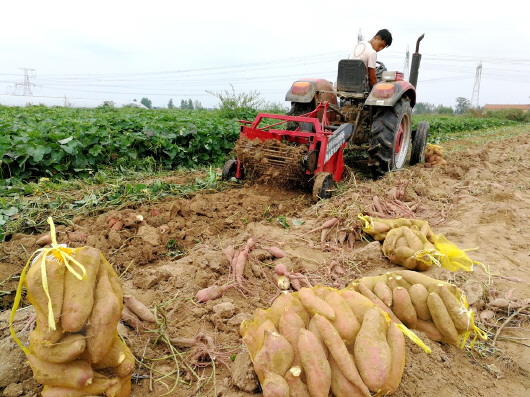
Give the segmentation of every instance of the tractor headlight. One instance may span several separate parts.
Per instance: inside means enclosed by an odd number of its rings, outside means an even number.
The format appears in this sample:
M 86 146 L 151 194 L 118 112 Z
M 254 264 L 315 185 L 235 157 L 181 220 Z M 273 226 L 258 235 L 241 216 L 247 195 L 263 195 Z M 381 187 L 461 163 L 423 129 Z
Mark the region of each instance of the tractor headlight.
M 374 97 L 381 98 L 388 98 L 392 96 L 395 91 L 395 87 L 394 84 L 388 83 L 378 83 L 374 88 L 372 93 Z

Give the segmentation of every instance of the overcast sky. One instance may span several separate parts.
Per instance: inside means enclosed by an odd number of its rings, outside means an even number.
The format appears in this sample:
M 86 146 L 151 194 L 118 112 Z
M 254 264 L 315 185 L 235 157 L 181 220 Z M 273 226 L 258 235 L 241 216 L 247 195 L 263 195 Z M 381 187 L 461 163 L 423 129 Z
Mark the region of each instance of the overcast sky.
M 147 97 L 157 106 L 165 107 L 171 98 L 178 107 L 182 99 L 198 100 L 207 108 L 218 104 L 217 98 L 206 91 L 221 92 L 234 88 L 236 92 L 258 91 L 265 101 L 282 103 L 289 86 L 300 77 L 321 77 L 335 82 L 338 61 L 347 57 L 356 43 L 359 31 L 368 40 L 381 28 L 390 29 L 394 39 L 390 47 L 378 53 L 378 58 L 390 70 L 404 70 L 406 51 L 415 52 L 416 38 L 425 33 L 420 49 L 422 57 L 417 90 L 418 101 L 454 107 L 457 97 L 473 98 L 478 65 L 482 65 L 478 104 L 495 103 L 530 104 L 530 27 L 526 2 L 521 0 L 499 2 L 448 0 L 443 2 L 415 1 L 296 0 L 234 1 L 93 0 L 89 1 L 3 1 L 0 28 L 0 94 L 23 94 L 25 73 L 33 96 L 86 98 L 124 102 Z

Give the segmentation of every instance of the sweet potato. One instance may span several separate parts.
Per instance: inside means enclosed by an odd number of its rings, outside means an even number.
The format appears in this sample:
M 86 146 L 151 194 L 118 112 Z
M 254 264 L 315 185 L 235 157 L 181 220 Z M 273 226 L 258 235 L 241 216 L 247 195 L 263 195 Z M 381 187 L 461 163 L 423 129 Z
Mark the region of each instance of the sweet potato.
M 326 318 L 318 314 L 317 313 L 314 317 L 319 331 L 322 338 L 331 355 L 346 378 L 364 393 L 364 395 L 370 397 L 370 394 L 367 386 L 361 378 L 354 361 L 349 353 L 347 348 L 336 329 L 333 326 Z M 357 346 L 357 338 L 354 345 Z
M 408 228 L 404 229 L 404 235 L 407 241 L 407 246 L 413 250 L 415 252 L 422 250 L 424 245 L 421 240 L 412 229 Z
M 378 298 L 385 303 L 386 306 L 391 307 L 392 305 L 392 291 L 388 285 L 384 283 L 380 282 L 378 282 L 374 287 L 374 291 L 373 291 Z
M 364 277 L 358 280 L 359 285 L 360 284 L 364 284 L 369 290 L 373 291 L 376 284 L 380 282 L 385 283 L 386 285 L 387 279 L 387 273 L 376 276 Z
M 444 340 L 444 338 L 442 334 L 435 325 L 432 321 L 426 321 L 419 319 L 418 319 L 416 323 L 416 325 L 415 329 L 423 332 L 429 339 L 440 342 Z
M 107 389 L 119 382 L 117 379 L 109 379 L 103 376 L 98 376 L 95 373 L 92 383 L 84 387 L 77 389 L 62 387 L 44 386 L 42 393 L 42 397 L 81 397 L 95 395 L 103 395 Z
M 265 371 L 265 376 L 264 381 L 262 384 L 263 393 L 263 397 L 289 397 L 289 387 L 286 380 L 281 376 L 273 372 L 269 371 Z
M 289 397 L 311 397 L 309 393 L 308 389 L 305 383 L 301 379 L 302 370 L 300 366 L 292 366 L 286 373 L 284 377 L 289 387 Z
M 313 316 L 310 321 L 307 328 L 309 331 L 313 333 L 317 341 L 321 347 L 324 352 L 325 356 L 327 357 L 329 356 L 329 352 L 320 334 L 316 321 L 315 317 Z
M 331 391 L 335 397 L 363 397 L 367 395 L 356 386 L 344 375 L 331 355 L 329 358 L 328 358 L 331 370 Z
M 300 353 L 300 358 L 306 378 L 307 387 L 311 397 L 327 397 L 329 393 L 331 384 L 331 370 L 325 353 L 318 341 L 313 333 L 301 328 L 298 343 L 298 349 Z
M 404 335 L 395 323 L 391 323 L 387 331 L 386 339 L 390 348 L 391 356 L 391 360 L 390 371 L 381 389 L 383 395 L 391 395 L 397 390 L 400 384 L 404 370 L 405 364 L 405 342 Z
M 44 340 L 38 328 L 30 333 L 30 352 L 34 353 L 40 359 L 52 363 L 63 363 L 71 361 L 79 357 L 85 349 L 86 345 L 85 337 L 80 334 L 72 334 L 66 335 L 57 342 L 55 343 L 50 343 Z
M 40 334 L 39 338 L 46 344 L 52 344 L 58 342 L 63 336 L 63 331 L 59 321 L 56 325 L 56 330 L 49 328 L 46 314 L 39 309 L 38 307 L 34 306 L 36 318 L 36 326 L 35 330 Z
M 152 311 L 148 307 L 135 297 L 131 295 L 123 295 L 124 305 L 128 307 L 138 318 L 144 321 L 155 323 L 156 319 Z
M 436 286 L 437 282 L 438 281 L 428 276 L 418 272 L 409 270 L 402 270 L 400 271 L 395 271 L 394 274 L 402 276 L 406 281 L 412 285 L 415 284 L 421 284 L 428 290 Z
M 361 294 L 362 294 L 372 301 L 375 305 L 376 306 L 388 314 L 392 320 L 393 321 L 399 324 L 403 323 L 402 322 L 380 299 L 372 292 L 363 285 L 359 283 L 359 287 Z
M 271 247 L 269 247 L 268 250 L 271 255 L 276 258 L 281 258 L 286 257 L 286 253 L 281 249 L 279 247 L 273 246 Z
M 289 343 L 293 349 L 294 356 L 292 366 L 299 365 L 298 341 L 299 333 L 300 329 L 305 328 L 305 323 L 295 311 L 290 310 L 286 310 L 281 317 L 279 323 L 279 330 L 280 334 L 284 336 Z
M 309 323 L 309 315 L 304 307 L 298 298 L 296 297 L 298 293 L 294 293 L 282 292 L 274 301 L 271 306 L 269 310 L 269 315 L 274 324 L 277 329 L 279 325 L 279 320 L 281 316 L 286 309 L 292 308 L 302 319 L 306 325 Z
M 267 369 L 279 375 L 283 376 L 293 363 L 294 355 L 294 350 L 286 338 L 280 334 L 276 332 L 265 330 L 265 337 L 263 346 L 267 351 L 269 359 L 269 364 Z
M 110 348 L 106 355 L 97 363 L 93 364 L 93 368 L 96 370 L 103 369 L 112 368 L 118 377 L 127 377 L 133 373 L 135 366 L 135 360 L 134 356 L 129 349 L 126 344 L 122 341 L 118 335 L 116 335 Z
M 427 303 L 434 323 L 436 327 L 444 337 L 444 341 L 448 343 L 452 344 L 456 346 L 458 344 L 459 338 L 458 332 L 442 300 L 438 294 L 431 292 L 428 297 Z
M 417 320 L 417 315 L 413 305 L 410 297 L 406 289 L 401 287 L 398 287 L 393 290 L 393 303 L 392 310 L 397 317 L 409 328 L 414 328 Z
M 98 280 L 96 286 L 95 299 L 92 312 L 90 315 L 86 331 L 87 341 L 87 348 L 91 362 L 96 363 L 103 358 L 110 348 L 113 342 L 117 327 L 121 314 L 121 305 L 111 286 L 106 268 L 102 266 L 101 270 L 98 274 Z
M 403 277 L 399 275 L 395 275 L 394 277 L 398 286 L 402 287 L 408 290 L 412 285 L 406 281 Z
M 27 354 L 27 358 L 33 371 L 33 376 L 36 381 L 44 385 L 77 389 L 90 385 L 94 377 L 94 373 L 89 363 L 83 360 L 76 360 L 66 363 L 52 363 L 38 359 L 36 355 L 32 354 Z
M 360 293 L 352 289 L 343 289 L 339 291 L 341 295 L 349 305 L 357 319 L 360 325 L 362 322 L 366 311 L 375 306 L 375 304 L 369 299 Z
M 377 307 L 367 311 L 354 345 L 354 351 L 355 363 L 363 381 L 370 390 L 376 392 L 383 386 L 389 375 L 392 361 L 391 351 L 386 339 L 388 326 L 386 320 L 381 311 Z
M 473 330 L 473 323 L 471 315 L 471 311 L 466 308 L 458 299 L 455 295 L 452 294 L 444 284 L 441 283 L 437 285 L 438 289 L 437 292 L 444 304 L 458 332 L 460 333 Z
M 53 315 L 55 324 L 59 323 L 64 304 L 63 299 L 66 267 L 60 262 L 52 256 L 45 259 L 46 277 Z M 27 301 L 43 314 L 47 326 L 49 326 L 48 321 L 48 298 L 45 292 L 42 277 L 42 254 L 36 258 L 26 274 L 25 284 L 27 291 Z
M 143 329 L 144 327 L 144 323 L 133 313 L 125 306 L 124 305 L 121 315 L 121 320 L 126 323 L 133 328 L 138 331 Z
M 315 292 L 311 288 L 303 287 L 297 293 L 300 300 L 302 304 L 309 313 L 314 314 L 318 313 L 324 316 L 329 320 L 333 321 L 336 317 L 335 312 L 331 306 L 326 302 L 322 299 L 315 295 Z
M 271 320 L 267 320 L 260 324 L 253 321 L 246 329 L 242 336 L 242 338 L 247 348 L 252 359 L 254 359 L 255 356 L 262 347 L 264 341 L 265 331 L 267 330 L 276 332 L 276 328 L 274 324 Z
M 412 258 L 415 253 L 416 252 L 407 246 L 400 246 L 395 249 L 392 253 L 389 258 L 391 262 L 396 264 L 403 265 L 407 259 Z
M 340 294 L 338 291 L 330 289 L 325 295 L 324 299 L 333 309 L 336 316 L 332 323 L 339 334 L 346 344 L 353 342 L 360 328 L 360 324 L 353 312 L 350 306 Z
M 409 295 L 412 303 L 416 312 L 418 319 L 426 321 L 432 320 L 429 309 L 427 305 L 428 292 L 426 288 L 421 284 L 413 284 L 408 290 Z
M 84 247 L 76 251 L 73 258 L 82 264 L 86 270 L 86 279 L 80 280 L 73 274 L 70 271 L 66 272 L 64 280 L 64 301 L 62 310 L 61 323 L 63 330 L 70 332 L 77 332 L 85 326 L 92 310 L 94 302 L 94 289 L 99 271 L 101 259 L 100 251 L 94 248 L 88 247 Z
M 216 285 L 212 285 L 214 286 L 207 287 L 200 290 L 196 293 L 196 298 L 199 303 L 202 303 L 219 298 L 230 286 L 228 285 L 220 286 Z
M 106 397 L 129 397 L 131 393 L 131 376 L 127 376 L 129 377 L 117 378 L 118 382 L 111 386 L 105 393 Z
M 101 260 L 100 267 L 103 266 L 107 269 L 107 274 L 113 291 L 117 298 L 120 303 L 120 308 L 124 307 L 123 306 L 123 291 L 122 284 L 117 274 L 110 263 L 106 260 L 102 254 L 100 253 Z

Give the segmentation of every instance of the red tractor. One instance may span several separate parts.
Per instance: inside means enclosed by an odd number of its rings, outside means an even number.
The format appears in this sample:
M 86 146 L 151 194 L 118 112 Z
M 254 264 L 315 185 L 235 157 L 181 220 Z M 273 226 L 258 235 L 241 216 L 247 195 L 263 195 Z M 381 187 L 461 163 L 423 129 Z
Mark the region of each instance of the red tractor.
M 324 79 L 301 79 L 293 83 L 286 95 L 286 100 L 291 102 L 291 111 L 285 115 L 260 113 L 253 122 L 243 121 L 236 149 L 237 159 L 228 161 L 223 168 L 223 179 L 232 177 L 243 178 L 243 169 L 259 174 L 275 170 L 277 176 L 299 178 L 312 184 L 315 199 L 331 197 L 334 182 L 341 180 L 344 168 L 343 151 L 346 145 L 367 149 L 369 158 L 368 167 L 373 177 L 380 177 L 388 172 L 401 169 L 408 164 L 413 165 L 423 161 L 429 127 L 428 123 L 419 123 L 417 130 L 412 131 L 412 109 L 416 102 L 416 86 L 420 61 L 419 44 L 425 35 L 421 35 L 417 40 L 416 51 L 413 55 L 409 81 L 404 81 L 402 72 L 388 71 L 381 62 L 376 70 L 379 82 L 370 90 L 366 66 L 362 60 L 348 59 L 339 61 L 336 86 Z M 302 146 L 297 150 L 293 151 L 293 146 Z

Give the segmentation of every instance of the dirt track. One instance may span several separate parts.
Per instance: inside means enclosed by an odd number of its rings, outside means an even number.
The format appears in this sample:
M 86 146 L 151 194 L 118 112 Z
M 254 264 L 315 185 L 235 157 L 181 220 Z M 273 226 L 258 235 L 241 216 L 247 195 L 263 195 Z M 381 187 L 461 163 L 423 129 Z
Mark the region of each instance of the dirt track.
M 313 282 L 341 288 L 357 277 L 377 274 L 396 268 L 381 254 L 378 244 L 360 239 L 358 212 L 372 210 L 373 196 L 391 204 L 400 188 L 405 188 L 402 200 L 415 218 L 428 220 L 436 233 L 443 233 L 460 248 L 478 248 L 468 254 L 475 260 L 490 267 L 490 277 L 477 266 L 473 273 L 452 273 L 436 268 L 428 271 L 429 275 L 456 283 L 476 299 L 472 307 L 478 312 L 486 308 L 490 299 L 508 294 L 514 298 L 529 298 L 530 282 L 529 230 L 527 225 L 530 214 L 530 132 L 512 138 L 486 142 L 454 141 L 445 145 L 447 166 L 429 168 L 422 164 L 390 175 L 376 182 L 352 178 L 331 200 L 314 205 L 306 193 L 268 186 L 245 185 L 214 193 L 201 193 L 189 199 L 168 200 L 158 204 L 110 212 L 94 218 L 76 218 L 72 227 L 58 227 L 59 242 L 68 242 L 72 246 L 90 245 L 99 248 L 122 276 L 125 290 L 165 316 L 157 332 L 137 333 L 128 327 L 126 337 L 133 352 L 144 364 L 136 368 L 138 376 L 133 387 L 133 396 L 161 396 L 173 387 L 171 379 L 161 377 L 176 370 L 174 357 L 153 361 L 170 353 L 169 348 L 158 336 L 168 336 L 180 355 L 180 385 L 167 395 L 182 397 L 194 395 L 250 396 L 255 385 L 244 362 L 230 360 L 244 350 L 238 334 L 239 323 L 259 307 L 267 308 L 278 291 L 272 277 L 272 268 L 276 262 L 265 250 L 271 246 L 280 246 L 289 256 L 281 261 L 293 270 L 305 274 Z M 530 359 L 528 339 L 507 340 L 503 337 L 530 338 L 528 315 L 520 314 L 501 331 L 495 348 L 490 343 L 478 344 L 475 350 L 464 350 L 430 341 L 418 332 L 432 349 L 430 356 L 408 341 L 405 375 L 396 396 L 526 396 L 530 387 Z M 5 312 L 0 316 L 2 335 L 0 354 L 12 357 L 0 364 L 0 390 L 5 387 L 4 395 L 35 395 L 39 389 L 30 376 L 21 354 L 9 339 Z M 208 285 L 230 283 L 229 265 L 221 249 L 231 245 L 239 249 L 251 236 L 259 242 L 250 255 L 242 288 L 229 288 L 221 298 L 202 304 L 194 302 L 195 293 Z M 36 246 L 38 236 L 18 235 L 0 246 L 0 279 L 4 280 L 19 272 Z M 341 228 L 332 230 L 322 244 L 320 234 L 307 232 L 331 217 L 341 217 Z M 498 311 L 488 324 L 479 324 L 494 335 L 510 313 Z M 189 345 L 187 339 L 202 335 L 201 341 L 210 341 L 208 349 Z M 109 217 L 124 220 L 123 229 L 113 230 L 108 227 Z M 28 311 L 20 311 L 17 328 L 22 335 Z M 81 241 L 72 241 L 72 231 L 84 232 Z M 14 288 L 14 280 L 4 284 L 2 290 Z M 511 281 L 498 276 L 519 278 L 523 282 Z M 333 270 L 337 264 L 344 270 L 342 274 Z M 144 222 L 134 220 L 136 215 L 142 215 Z M 215 357 L 215 372 L 210 358 Z

